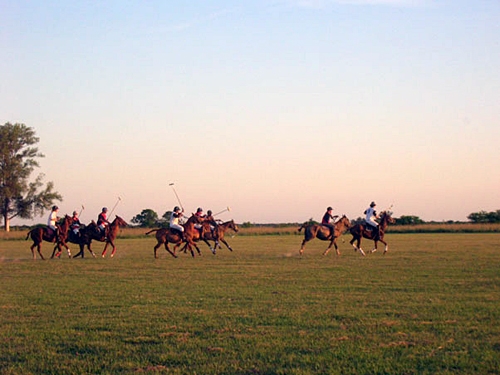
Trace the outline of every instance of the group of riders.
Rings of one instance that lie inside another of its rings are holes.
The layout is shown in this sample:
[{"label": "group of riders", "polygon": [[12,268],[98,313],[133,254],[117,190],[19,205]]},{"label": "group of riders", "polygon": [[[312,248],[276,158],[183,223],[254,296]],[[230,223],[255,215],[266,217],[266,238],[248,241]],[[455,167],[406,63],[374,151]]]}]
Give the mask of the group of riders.
[{"label": "group of riders", "polygon": [[[48,218],[47,224],[48,232],[49,236],[55,237],[56,241],[59,242],[60,234],[60,228],[57,222],[61,219],[58,216],[58,206],[54,205],[52,208]],[[107,218],[108,209],[104,206],[99,214],[96,225],[95,224],[94,230],[96,235],[106,237],[108,233],[108,227],[110,223]],[[79,218],[79,213],[76,211],[74,211],[71,218],[71,222],[69,235],[74,239],[78,239],[81,235],[80,230],[85,226],[81,222]]]},{"label": "group of riders", "polygon": [[[369,206],[364,212],[365,217],[366,229],[371,230],[375,236],[378,232],[378,224],[376,220],[378,216],[375,208],[377,203],[371,202]],[[175,205],[169,223],[171,229],[175,231],[179,231],[184,239],[184,228],[182,224],[185,210]],[[58,241],[60,232],[58,224],[59,218],[57,215],[59,210],[58,206],[53,206],[48,218],[47,226],[49,231]],[[195,215],[205,220],[202,220],[209,225],[209,228],[214,238],[217,238],[217,228],[218,224],[213,215],[211,209],[205,214],[200,206],[196,211]],[[104,206],[98,216],[95,230],[97,235],[107,236],[109,222],[107,216],[108,209]],[[333,233],[335,222],[339,215],[332,215],[333,211],[333,207],[328,207],[322,218],[321,224],[329,228],[332,234]],[[83,226],[79,219],[78,211],[74,211],[71,218],[70,235],[74,238],[80,237],[80,230]],[[203,224],[196,224],[195,227],[200,230]]]},{"label": "group of riders", "polygon": [[[59,242],[60,230],[58,223],[60,219],[58,216],[58,206],[53,206],[49,215],[47,223],[47,226],[50,236],[55,236],[55,240]],[[174,231],[179,231],[184,239],[184,226],[182,225],[184,216],[184,210],[177,206],[175,206],[170,219],[170,228]],[[205,215],[203,210],[200,206],[194,215],[202,219],[204,223],[207,223],[214,239],[217,239],[217,230],[218,224],[213,215],[212,211],[209,209]],[[108,232],[109,223],[107,216],[108,209],[104,206],[98,216],[96,225],[94,229],[96,235],[106,237]],[[78,212],[74,211],[72,215],[69,235],[76,239],[80,238],[80,229],[85,226],[80,222]],[[197,229],[201,230],[203,224],[194,224]]]},{"label": "group of riders", "polygon": [[[206,214],[204,214],[202,207],[198,207],[196,212],[194,215],[198,217],[203,220],[203,224],[194,224],[195,228],[201,231],[203,226],[204,225],[208,226],[213,238],[217,241],[218,239],[218,230],[217,232],[218,224],[215,219],[211,210],[208,210]],[[185,229],[182,224],[184,215],[184,209],[182,209],[178,206],[175,206],[171,215],[169,225],[170,229],[175,231],[179,231],[185,241]]]},{"label": "group of riders", "polygon": [[[367,224],[364,228],[372,232],[375,238],[379,233],[379,225],[377,221],[378,215],[375,209],[376,203],[372,201],[369,206],[364,212],[365,218],[365,223]],[[329,228],[330,228],[331,235],[333,233],[336,220],[338,217],[338,215],[332,215],[333,209],[332,207],[328,207],[322,219],[321,224]]]}]

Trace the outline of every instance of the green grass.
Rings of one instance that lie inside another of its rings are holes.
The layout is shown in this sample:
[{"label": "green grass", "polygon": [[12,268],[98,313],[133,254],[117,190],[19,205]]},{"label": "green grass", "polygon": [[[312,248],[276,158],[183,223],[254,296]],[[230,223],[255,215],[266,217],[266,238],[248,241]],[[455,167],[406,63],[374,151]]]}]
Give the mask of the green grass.
[{"label": "green grass", "polygon": [[[500,363],[500,234],[483,234],[388,234],[389,253],[383,257],[381,252],[362,257],[346,243],[340,243],[341,256],[321,254],[328,244],[315,240],[309,243],[302,258],[298,256],[301,239],[295,235],[263,236],[238,236],[228,239],[235,251],[222,250],[214,257],[202,243],[203,256],[194,258],[184,253],[176,260],[162,250],[157,261],[153,257],[154,238],[119,239],[115,258],[79,259],[31,260],[30,243],[23,241],[0,241],[0,374],[373,374],[499,374]],[[46,242],[43,254],[50,256],[50,246]],[[93,248],[100,253],[103,245],[97,242]],[[364,241],[363,249],[371,250],[371,243]]]}]

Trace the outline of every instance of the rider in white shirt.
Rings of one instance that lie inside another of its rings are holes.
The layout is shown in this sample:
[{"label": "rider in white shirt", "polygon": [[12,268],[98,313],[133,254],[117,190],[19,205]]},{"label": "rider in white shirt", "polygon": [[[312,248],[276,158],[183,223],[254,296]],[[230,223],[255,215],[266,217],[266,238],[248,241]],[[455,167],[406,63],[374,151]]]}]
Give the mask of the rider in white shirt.
[{"label": "rider in white shirt", "polygon": [[375,202],[371,202],[370,207],[365,210],[364,214],[366,215],[365,220],[366,223],[374,229],[378,230],[378,224],[375,219],[379,218],[375,210],[376,203]]},{"label": "rider in white shirt", "polygon": [[182,210],[177,206],[176,206],[173,211],[170,218],[170,228],[175,229],[181,232],[184,237],[184,227],[181,225],[180,220],[183,216],[183,210]]}]

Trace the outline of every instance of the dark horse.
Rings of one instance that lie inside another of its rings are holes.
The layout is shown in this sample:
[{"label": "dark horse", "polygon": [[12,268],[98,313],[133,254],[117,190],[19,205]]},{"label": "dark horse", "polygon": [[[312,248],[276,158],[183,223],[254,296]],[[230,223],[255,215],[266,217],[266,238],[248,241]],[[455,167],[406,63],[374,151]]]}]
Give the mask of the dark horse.
[{"label": "dark horse", "polygon": [[[176,252],[180,245],[185,242],[190,251],[192,256],[194,257],[194,252],[192,248],[194,246],[201,256],[201,252],[194,242],[193,238],[199,233],[193,224],[198,224],[203,223],[204,219],[193,214],[183,225],[184,229],[184,233],[186,240],[184,240],[181,232],[177,230],[168,228],[159,228],[153,229],[146,233],[147,236],[151,233],[156,232],[157,243],[154,247],[154,257],[158,259],[157,250],[162,245],[164,245],[166,251],[170,253],[175,258],[177,258]],[[170,250],[168,243],[173,243],[174,247],[173,251]]]},{"label": "dark horse", "polygon": [[325,241],[331,241],[328,247],[323,253],[323,255],[327,255],[333,245],[334,245],[337,255],[340,255],[336,241],[338,237],[344,233],[350,226],[350,222],[348,218],[344,214],[334,225],[333,234],[330,227],[320,224],[311,224],[305,223],[298,229],[299,233],[305,227],[305,237],[302,243],[300,251],[300,255],[302,256],[304,251],[305,245],[307,242],[315,238]]},{"label": "dark horse", "polygon": [[[72,222],[71,216],[65,215],[62,221],[59,225],[59,241],[57,241],[55,232],[51,230],[46,226],[39,226],[30,230],[27,235],[26,240],[31,236],[33,243],[30,248],[34,259],[36,259],[36,254],[33,249],[37,246],[37,250],[42,260],[45,259],[41,252],[41,246],[44,240],[45,241],[56,244],[56,246],[59,250],[59,256],[62,251],[61,249],[61,245],[67,249],[68,255],[71,258],[71,252],[66,242],[67,237],[69,228]],[[53,259],[54,254],[53,252],[52,257]]]},{"label": "dark horse", "polygon": [[87,246],[89,251],[94,255],[94,253],[91,248],[91,243],[93,239],[100,242],[105,242],[105,246],[101,255],[104,259],[108,246],[111,245],[113,250],[112,249],[111,258],[115,255],[116,250],[115,241],[120,227],[127,227],[128,225],[122,218],[116,215],[116,217],[109,225],[105,233],[102,233],[98,228],[97,224],[93,221],[86,227],[81,229],[80,234],[81,234],[80,241],[80,252],[74,256],[76,257],[81,255],[83,259],[83,254],[84,246]]},{"label": "dark horse", "polygon": [[[78,234],[75,234],[71,229],[68,233],[68,240],[66,241],[79,245],[80,250],[77,254],[72,257],[75,258],[80,257],[84,258],[84,251],[85,245],[88,250],[95,259],[96,255],[91,248],[91,243],[92,239],[90,233],[91,232],[87,232],[87,226],[81,224]],[[93,229],[91,225],[91,230],[96,231],[96,230],[94,225]]]},{"label": "dark horse", "polygon": [[[377,245],[378,241],[382,242],[385,246],[384,254],[388,251],[388,247],[387,242],[384,241],[383,237],[388,224],[392,224],[396,221],[391,217],[391,213],[387,211],[382,211],[379,217],[380,221],[379,223],[378,230],[375,228],[371,229],[371,225],[363,223],[359,223],[348,229],[353,237],[350,243],[354,248],[355,250],[359,250],[364,257],[365,253],[360,246],[362,237],[373,240],[374,242],[374,247],[371,251],[371,254],[377,250]],[[354,243],[356,240],[356,246]]]},{"label": "dark horse", "polygon": [[[231,251],[233,250],[224,238],[225,232],[230,229],[238,233],[239,227],[234,223],[234,219],[226,222],[218,224],[216,228],[212,231],[208,222],[203,223],[203,227],[198,229],[198,233],[193,236],[193,241],[198,242],[196,241],[203,240],[207,245],[215,256],[217,247],[221,248],[220,242],[224,243],[227,248]],[[208,241],[214,241],[215,243],[213,249],[210,245]]]}]

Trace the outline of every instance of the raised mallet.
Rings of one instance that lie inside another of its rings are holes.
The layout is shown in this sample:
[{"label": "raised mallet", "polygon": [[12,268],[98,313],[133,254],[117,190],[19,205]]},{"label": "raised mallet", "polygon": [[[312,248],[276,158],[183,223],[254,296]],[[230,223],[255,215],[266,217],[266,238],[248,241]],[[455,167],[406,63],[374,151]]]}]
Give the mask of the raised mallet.
[{"label": "raised mallet", "polygon": [[230,207],[228,206],[227,208],[219,212],[218,212],[212,216],[215,216],[227,211],[229,212],[230,211]]},{"label": "raised mallet", "polygon": [[117,206],[121,200],[121,197],[118,197],[118,199],[114,206],[113,207],[109,215],[111,216],[111,215],[114,211]]},{"label": "raised mallet", "polygon": [[180,206],[182,210],[184,210],[183,206],[177,193],[174,186],[174,183],[170,183],[169,186],[171,186],[174,193]]}]

